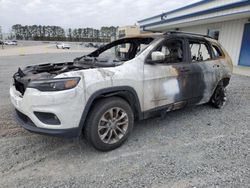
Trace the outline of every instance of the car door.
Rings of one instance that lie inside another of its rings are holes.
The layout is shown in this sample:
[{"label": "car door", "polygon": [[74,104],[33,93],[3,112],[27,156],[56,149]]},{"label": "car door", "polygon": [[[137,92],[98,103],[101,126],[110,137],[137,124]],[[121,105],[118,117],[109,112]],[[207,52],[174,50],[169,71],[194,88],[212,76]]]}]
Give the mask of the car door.
[{"label": "car door", "polygon": [[[190,67],[188,60],[187,44],[186,41],[181,38],[177,38],[173,39],[169,39],[165,40],[153,49],[148,55],[145,61],[144,66],[144,78],[143,89],[144,93],[143,100],[144,98],[143,106],[145,111],[162,108],[165,107],[169,107],[169,110],[173,109],[180,108],[185,105],[187,101],[192,95],[192,86],[189,81],[189,78],[192,73]],[[153,61],[152,59],[155,54],[157,55],[157,53],[164,54],[165,58],[160,61]]]},{"label": "car door", "polygon": [[213,58],[213,54],[210,43],[205,40],[201,39],[197,39],[191,38],[188,41],[189,51],[190,57],[189,62],[192,75],[190,82],[192,82],[193,86],[192,94],[192,98],[190,98],[189,102],[193,104],[198,104],[206,102],[208,102],[218,81],[220,77],[220,70],[219,72],[220,65],[220,61],[219,59],[215,59]]}]

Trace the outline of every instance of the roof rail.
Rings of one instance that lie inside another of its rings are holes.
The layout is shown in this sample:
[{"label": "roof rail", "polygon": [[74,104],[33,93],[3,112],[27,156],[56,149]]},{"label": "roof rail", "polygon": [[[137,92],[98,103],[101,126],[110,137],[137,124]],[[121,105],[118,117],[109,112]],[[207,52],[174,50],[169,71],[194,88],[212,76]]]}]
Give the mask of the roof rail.
[{"label": "roof rail", "polygon": [[164,33],[164,35],[175,34],[185,34],[189,35],[200,36],[209,38],[214,39],[213,37],[206,35],[199,34],[186,32],[176,31],[168,31]]}]

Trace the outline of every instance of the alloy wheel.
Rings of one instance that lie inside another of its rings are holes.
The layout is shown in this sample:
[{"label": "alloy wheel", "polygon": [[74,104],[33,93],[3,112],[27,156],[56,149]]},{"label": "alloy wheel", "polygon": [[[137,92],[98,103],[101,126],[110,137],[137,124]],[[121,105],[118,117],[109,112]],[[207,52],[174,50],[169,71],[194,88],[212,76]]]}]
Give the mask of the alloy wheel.
[{"label": "alloy wheel", "polygon": [[112,144],[116,143],[123,138],[126,133],[128,129],[129,120],[128,119],[128,115],[125,111],[124,109],[118,107],[115,107],[111,108],[104,113],[99,121],[98,126],[98,133],[99,137],[104,143],[108,144]]}]

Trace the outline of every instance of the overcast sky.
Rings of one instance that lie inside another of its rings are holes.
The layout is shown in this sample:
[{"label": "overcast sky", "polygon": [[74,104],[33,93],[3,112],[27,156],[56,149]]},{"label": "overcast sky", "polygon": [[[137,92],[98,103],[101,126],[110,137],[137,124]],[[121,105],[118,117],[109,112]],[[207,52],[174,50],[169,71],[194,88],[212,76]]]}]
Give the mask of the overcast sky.
[{"label": "overcast sky", "polygon": [[135,24],[138,20],[142,19],[187,5],[198,1],[200,0],[0,0],[0,24],[4,32],[8,32],[11,26],[15,24],[31,25],[35,24],[46,25],[57,25],[66,28],[92,27],[99,28],[102,26],[119,26]]}]

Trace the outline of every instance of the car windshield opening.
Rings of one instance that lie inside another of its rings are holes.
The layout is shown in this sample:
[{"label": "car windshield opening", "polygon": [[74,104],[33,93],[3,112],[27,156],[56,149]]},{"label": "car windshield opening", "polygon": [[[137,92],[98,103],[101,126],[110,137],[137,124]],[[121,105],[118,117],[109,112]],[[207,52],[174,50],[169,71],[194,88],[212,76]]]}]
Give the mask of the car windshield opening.
[{"label": "car windshield opening", "polygon": [[144,51],[149,45],[153,40],[154,39],[150,37],[147,37],[143,38],[129,38],[119,39],[108,44],[98,49],[91,53],[86,56],[81,57],[76,60],[80,61],[86,58],[95,58],[96,61],[104,63],[107,62],[122,62],[127,61],[132,59]]}]

